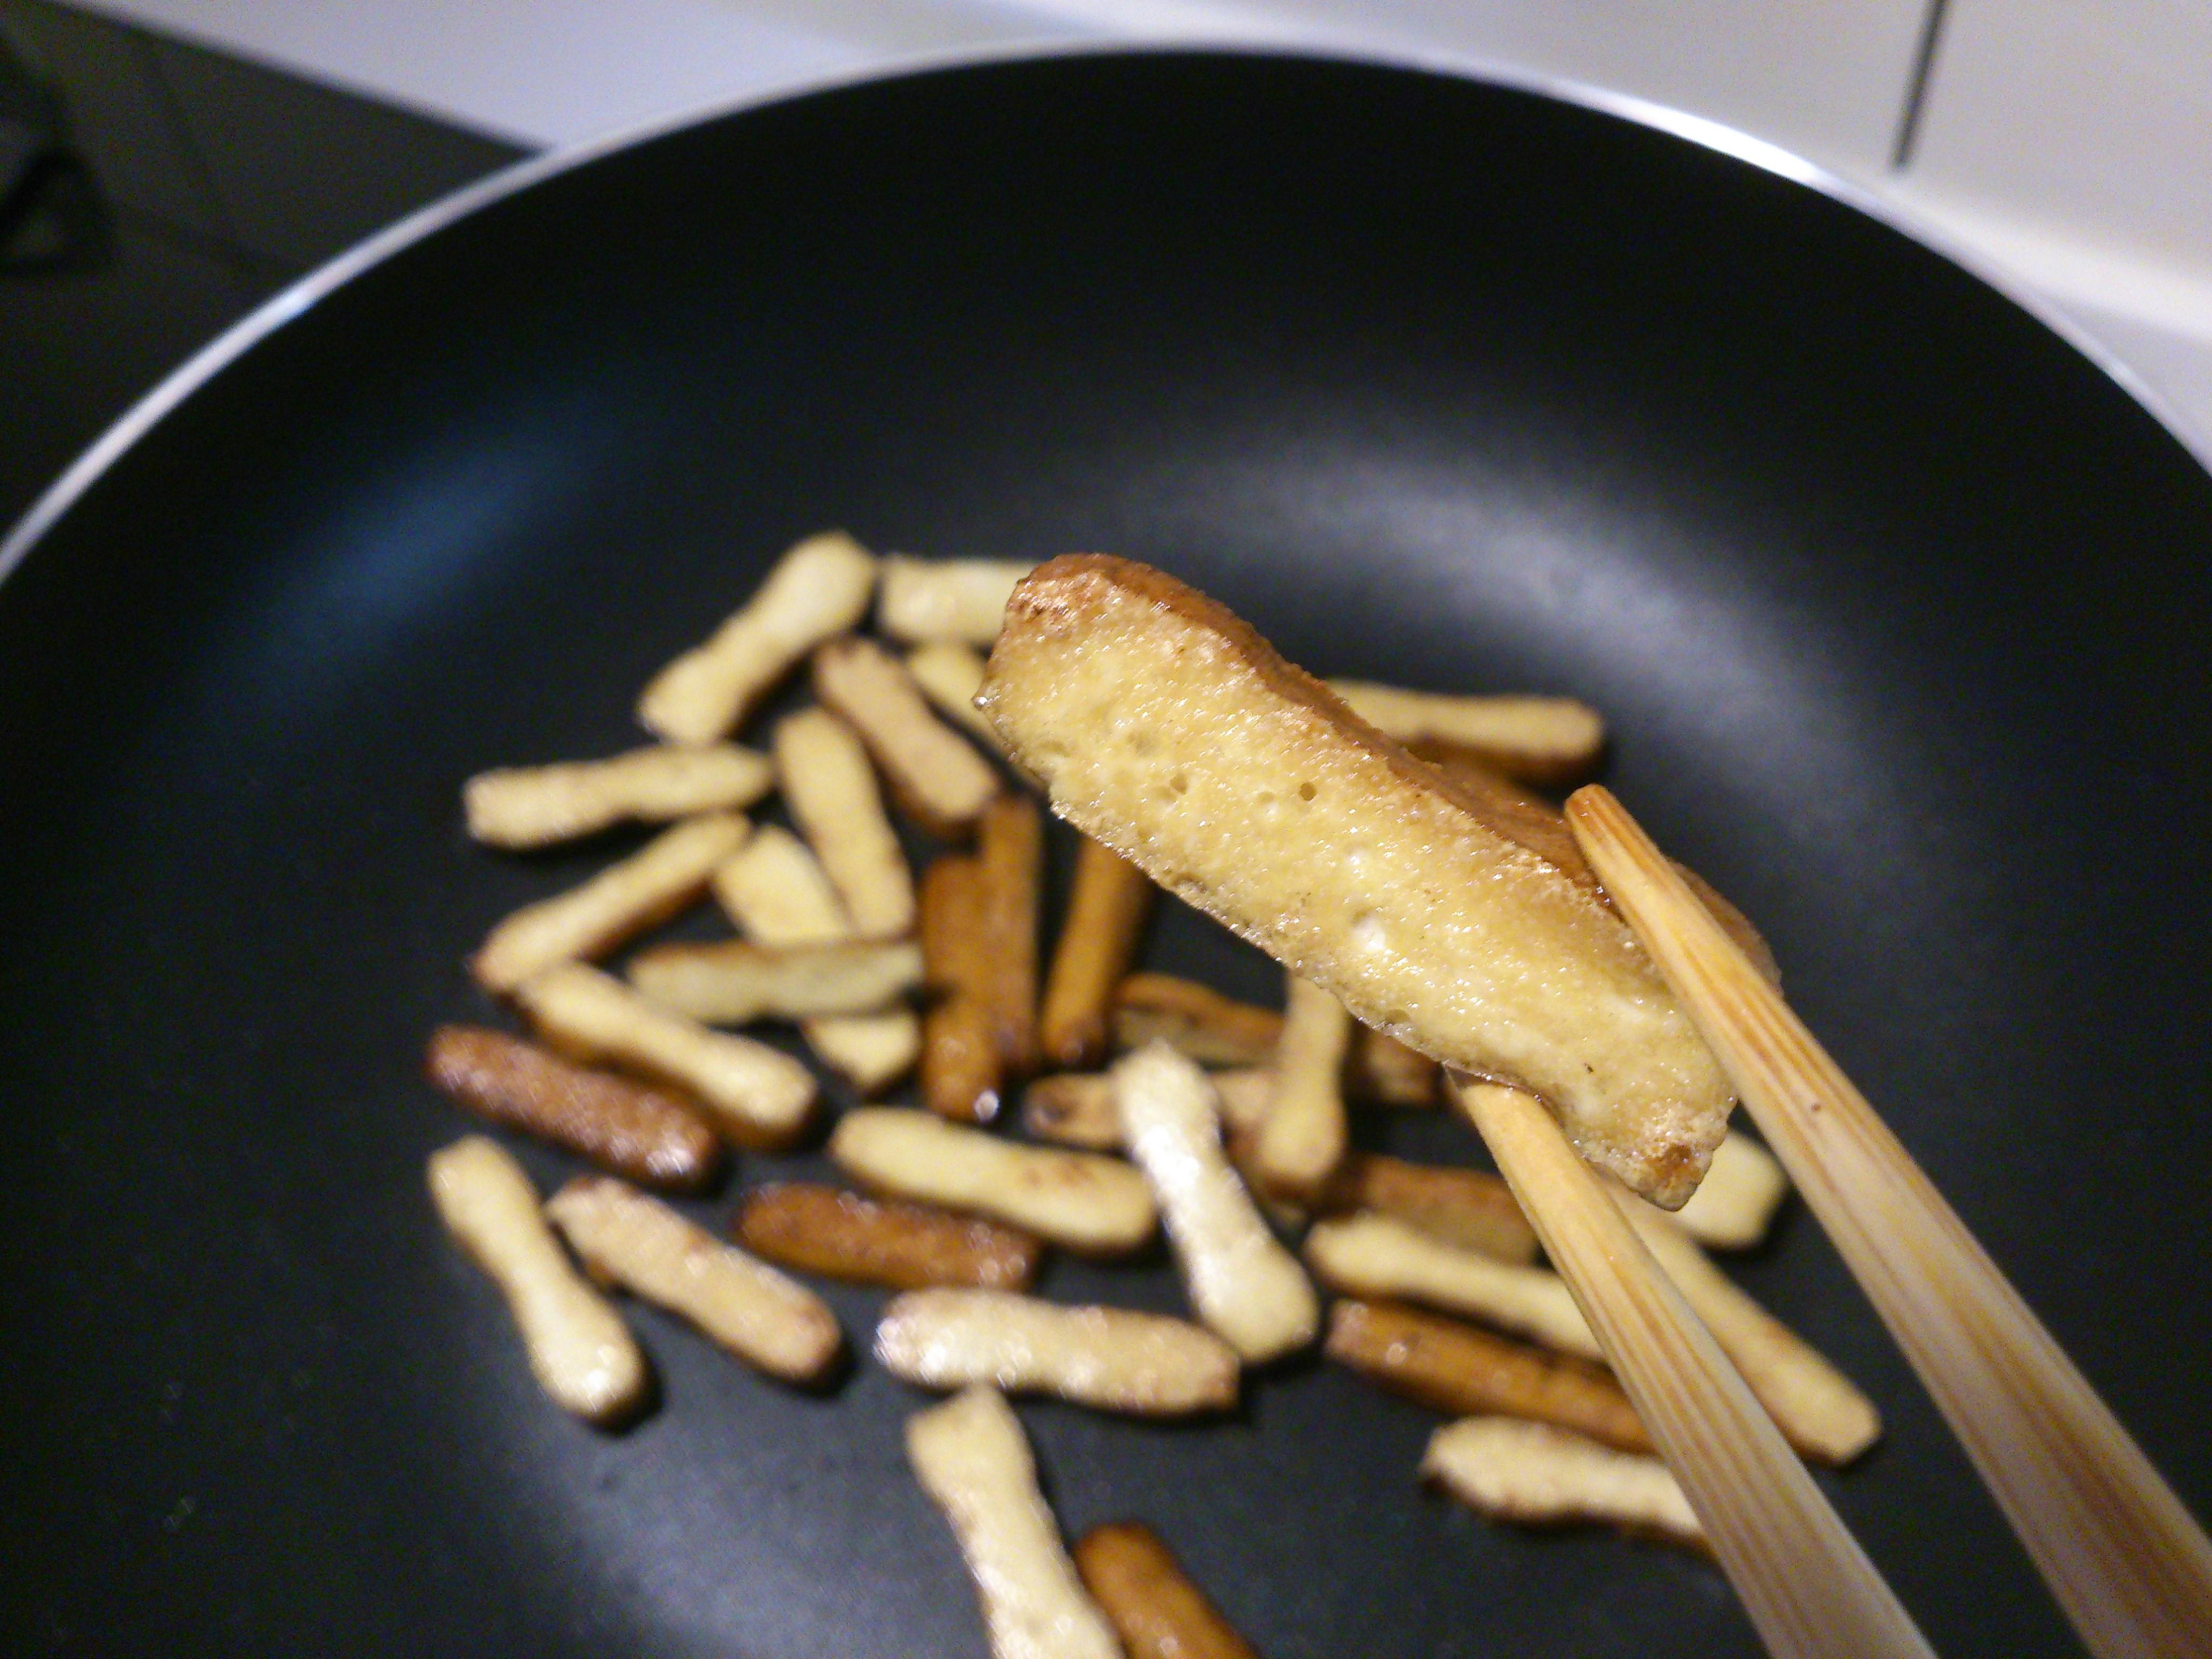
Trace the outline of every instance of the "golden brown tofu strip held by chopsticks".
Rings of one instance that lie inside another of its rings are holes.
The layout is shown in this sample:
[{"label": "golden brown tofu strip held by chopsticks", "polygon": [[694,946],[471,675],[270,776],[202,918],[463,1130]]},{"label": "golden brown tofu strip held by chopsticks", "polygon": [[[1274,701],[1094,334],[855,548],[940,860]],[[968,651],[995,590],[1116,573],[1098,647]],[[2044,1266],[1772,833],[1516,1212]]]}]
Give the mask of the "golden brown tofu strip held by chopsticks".
[{"label": "golden brown tofu strip held by chopsticks", "polygon": [[1678,1206],[1693,1189],[1734,1103],[1726,1078],[1644,950],[1602,898],[1512,835],[1512,826],[1373,729],[1218,604],[1158,572],[1121,560],[1079,555],[1044,564],[1015,591],[981,698],[1018,763],[1048,786],[1053,809],[1344,1002],[1359,1018],[1467,1073],[1516,1079],[1543,1097],[1580,1152],[1658,1203]]},{"label": "golden brown tofu strip held by chopsticks", "polygon": [[830,1186],[782,1182],[749,1193],[733,1226],[738,1241],[762,1256],[799,1271],[904,1291],[940,1285],[1013,1291],[1028,1288],[1043,1251],[1037,1238],[1009,1226],[919,1204],[878,1199]]},{"label": "golden brown tofu strip held by chopsticks", "polygon": [[1129,1659],[1258,1659],[1255,1652],[1189,1577],[1165,1544],[1148,1528],[1133,1522],[1096,1527],[1077,1544],[1073,1556],[1085,1584],[1121,1635]]},{"label": "golden brown tofu strip held by chopsticks", "polygon": [[1066,1070],[1086,1070],[1103,1064],[1108,1052],[1112,1000],[1136,955],[1153,903],[1154,886],[1144,872],[1087,836],[1079,844],[1066,918],[1047,981],[1040,1020],[1040,1037],[1045,1061]]},{"label": "golden brown tofu strip held by chopsticks", "polygon": [[647,687],[637,707],[638,718],[646,727],[671,744],[702,744],[720,738],[740,725],[763,697],[820,642],[856,626],[866,616],[876,582],[878,561],[842,531],[810,537],[787,551],[750,601],[727,619],[708,641],[668,664]]},{"label": "golden brown tofu strip held by chopsticks", "polygon": [[1620,1387],[1605,1370],[1585,1361],[1552,1353],[1453,1321],[1390,1304],[1346,1299],[1331,1306],[1325,1353],[1392,1392],[1455,1415],[1504,1415],[1548,1422],[1596,1438],[1622,1449],[1649,1454],[1655,1449],[1648,1433]]},{"label": "golden brown tofu strip held by chopsticks", "polygon": [[470,778],[464,791],[469,834],[479,842],[511,849],[532,849],[589,835],[625,820],[654,823],[749,806],[775,787],[775,770],[764,756],[734,744],[697,747],[651,746],[597,761],[492,769]]},{"label": "golden brown tofu strip held by chopsticks", "polygon": [[425,1067],[433,1084],[462,1105],[497,1123],[538,1135],[635,1182],[678,1191],[696,1191],[709,1183],[723,1165],[723,1144],[699,1113],[684,1097],[605,1072],[575,1066],[527,1042],[488,1029],[447,1025],[434,1032]]}]

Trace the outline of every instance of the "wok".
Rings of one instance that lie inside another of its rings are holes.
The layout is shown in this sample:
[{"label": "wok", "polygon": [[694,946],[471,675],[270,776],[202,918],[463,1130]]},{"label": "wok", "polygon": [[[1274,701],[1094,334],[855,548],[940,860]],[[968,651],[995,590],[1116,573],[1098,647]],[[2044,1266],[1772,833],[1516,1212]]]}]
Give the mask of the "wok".
[{"label": "wok", "polygon": [[[1106,550],[1158,562],[1224,598],[1311,669],[1449,688],[1576,692],[1607,711],[1617,738],[1608,779],[1658,835],[1762,923],[1803,1011],[2194,1507],[2212,1501],[2201,1310],[2212,1295],[2205,871],[2212,482],[2142,404],[2020,302],[1836,193],[1626,111],[1527,88],[1293,57],[1134,52],[947,66],[743,109],[501,179],[309,282],[127,422],[22,530],[0,599],[0,1547],[9,1647],[82,1652],[974,1654],[981,1635],[950,1537],[905,1470],[899,1431],[921,1398],[866,1364],[828,1396],[779,1389],[633,1309],[661,1379],[657,1413],[618,1437],[567,1421],[536,1394],[491,1291],[438,1232],[422,1160],[465,1126],[417,1076],[432,1024],[494,1018],[460,965],[494,918],[594,868],[623,842],[514,860],[465,843],[456,786],[476,769],[625,747],[635,689],[742,598],[786,544],[832,523],[879,547],[1007,556]],[[1267,1654],[1748,1654],[1754,1644],[1720,1577],[1697,1559],[1600,1535],[1499,1531],[1417,1489],[1430,1415],[1310,1362],[1264,1377],[1229,1425],[1164,1431],[1041,1403],[1022,1407],[1066,1526],[1146,1518]],[[2062,1654],[2071,1641],[1926,1401],[1806,1216],[1793,1212],[1744,1281],[1869,1389],[1889,1424],[1877,1454],[1830,1484],[1842,1510],[1946,1654]],[[1273,970],[1192,915],[1159,922],[1150,960],[1266,997]],[[1159,1261],[1137,1270],[1056,1266],[1048,1292],[1172,1309],[1180,1296]],[[1466,1133],[1432,1116],[1385,1131],[1423,1156],[1479,1158]],[[863,1344],[878,1297],[830,1292]]]}]

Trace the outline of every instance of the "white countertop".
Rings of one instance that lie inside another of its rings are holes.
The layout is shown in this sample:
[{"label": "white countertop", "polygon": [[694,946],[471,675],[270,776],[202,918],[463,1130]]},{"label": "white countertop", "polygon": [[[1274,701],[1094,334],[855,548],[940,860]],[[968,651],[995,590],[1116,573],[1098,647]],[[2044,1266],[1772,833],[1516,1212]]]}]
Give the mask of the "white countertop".
[{"label": "white countertop", "polygon": [[2212,9],[2197,0],[1948,0],[1905,165],[1899,166],[1899,135],[1933,0],[1826,0],[1819,6],[1773,5],[1770,0],[1555,0],[1539,7],[1511,0],[74,0],[76,3],[532,145],[571,143],[685,112],[935,53],[1078,40],[1282,44],[1475,68],[1493,64],[1643,98],[1741,131],[1826,168],[2040,296],[2076,325],[2212,464]]}]

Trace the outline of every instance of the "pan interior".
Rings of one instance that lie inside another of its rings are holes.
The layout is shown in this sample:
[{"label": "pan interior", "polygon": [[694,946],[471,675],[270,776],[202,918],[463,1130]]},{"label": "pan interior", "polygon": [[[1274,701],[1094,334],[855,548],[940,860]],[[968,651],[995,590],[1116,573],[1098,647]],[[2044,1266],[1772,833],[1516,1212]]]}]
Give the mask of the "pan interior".
[{"label": "pan interior", "polygon": [[[459,965],[495,916],[581,876],[622,843],[518,860],[464,842],[456,788],[474,769],[627,747],[635,689],[743,598],[785,544],[833,523],[880,549],[1011,556],[1106,550],[1156,562],[1220,596],[1313,670],[1446,688],[1575,692],[1606,711],[1617,738],[1610,781],[1662,838],[1763,925],[1798,1004],[2191,1501],[2212,1500],[2186,1311],[2212,1297],[2205,1097],[2203,902],[2212,482],[2109,380],[2008,302],[1890,229],[1796,185],[1617,118],[1522,93],[1381,69],[1264,58],[1130,55],[969,68],[831,92],[684,130],[547,180],[404,251],[251,350],[129,452],[0,590],[0,1382],[5,1628],[61,1651],[969,1653],[981,1638],[951,1540],[905,1470],[900,1425],[919,1400],[867,1365],[830,1398],[781,1391],[640,1311],[664,1399],[620,1438],[569,1424],[536,1395],[489,1288],[437,1233],[422,1159],[464,1127],[418,1078],[422,1041],[440,1019],[495,1019]],[[1752,1654],[1754,1642],[1715,1571],[1603,1536],[1504,1534],[1419,1492],[1413,1472],[1434,1419],[1309,1363],[1260,1379],[1239,1421],[1173,1431],[1024,1407],[1064,1524],[1146,1519],[1267,1653]],[[1833,1486],[1844,1514],[1947,1654],[2059,1654],[2069,1641],[1928,1404],[1802,1214],[1744,1280],[1870,1390],[1890,1425],[1883,1449]],[[1183,915],[1157,929],[1150,962],[1271,996],[1266,966]],[[1049,1294],[1174,1308],[1159,1262],[1139,1271],[1056,1267]],[[1449,1124],[1395,1126],[1424,1153],[1471,1156]],[[878,1297],[835,1291],[862,1346]]]}]

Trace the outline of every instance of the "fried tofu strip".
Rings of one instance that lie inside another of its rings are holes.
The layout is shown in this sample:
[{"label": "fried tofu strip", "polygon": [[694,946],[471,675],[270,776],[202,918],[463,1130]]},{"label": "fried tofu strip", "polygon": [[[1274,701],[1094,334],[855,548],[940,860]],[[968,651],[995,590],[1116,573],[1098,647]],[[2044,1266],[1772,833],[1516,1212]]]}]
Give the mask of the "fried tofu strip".
[{"label": "fried tofu strip", "polygon": [[983,904],[983,871],[978,858],[951,854],[934,861],[925,872],[922,888],[922,939],[926,977],[933,999],[923,1016],[921,1085],[923,1103],[939,1115],[954,1121],[976,1123],[991,1121],[1000,1111],[1005,1068],[987,988],[994,969],[986,958],[988,945],[977,921]]},{"label": "fried tofu strip", "polygon": [[471,964],[477,982],[494,992],[510,993],[525,980],[561,963],[594,958],[684,908],[706,890],[714,871],[746,840],[750,827],[740,814],[716,814],[685,821],[664,832],[641,849],[572,890],[514,912],[494,928]]},{"label": "fried tofu strip", "polygon": [[921,948],[912,941],[856,941],[774,948],[744,940],[669,944],[641,952],[630,962],[627,974],[633,987],[649,1000],[706,1024],[739,1025],[763,1019],[797,1020],[825,1016],[870,1013],[889,1009],[922,982]]},{"label": "fried tofu strip", "polygon": [[1657,1457],[1626,1454],[1557,1427],[1497,1417],[1476,1417],[1446,1425],[1432,1435],[1421,1465],[1422,1474],[1482,1515],[1513,1523],[1546,1525],[1591,1522],[1608,1524],[1704,1550],[1705,1534],[1683,1491]]},{"label": "fried tofu strip", "polygon": [[849,726],[826,710],[813,708],[787,717],[776,727],[774,741],[776,772],[783,797],[836,890],[855,936],[864,939],[893,939],[908,935],[915,927],[915,896],[913,878],[902,846],[887,817],[867,752]]},{"label": "fried tofu strip", "polygon": [[[742,852],[717,868],[712,880],[717,900],[750,941],[775,950],[845,943],[851,939],[850,923],[821,864],[803,842],[787,831],[774,825],[763,827]],[[921,1021],[911,1010],[896,1009],[880,1013],[813,1017],[801,1020],[801,1032],[813,1051],[865,1095],[877,1093],[911,1071],[921,1048]]]},{"label": "fried tofu strip", "polygon": [[1153,902],[1155,888],[1143,872],[1088,836],[1079,842],[1066,918],[1048,976],[1040,1019],[1040,1038],[1045,1060],[1066,1070],[1087,1070],[1103,1063],[1107,1055],[1113,998],[1136,955]]},{"label": "fried tofu strip", "polygon": [[1676,1208],[1689,1196],[1723,1131],[1733,1098],[1721,1068],[1625,923],[1600,896],[1513,836],[1510,825],[1357,717],[1224,608],[1161,573],[1121,560],[1082,555],[1046,563],[1017,588],[980,697],[1018,763],[1048,784],[1054,810],[1345,1003],[1357,1017],[1455,1068],[1522,1085],[1544,1098],[1582,1154],[1661,1205]]},{"label": "fried tofu strip", "polygon": [[489,770],[468,779],[463,794],[470,836],[482,843],[512,849],[536,848],[580,837],[625,821],[661,822],[748,806],[767,793],[775,782],[774,770],[765,757],[729,744],[698,748],[648,746],[599,761]]},{"label": "fried tofu strip", "polygon": [[684,1318],[720,1347],[758,1370],[797,1384],[818,1382],[830,1371],[842,1349],[842,1335],[832,1311],[816,1294],[734,1246],[723,1243],[659,1201],[605,1176],[574,1177],[548,1203],[545,1212],[591,1273]]},{"label": "fried tofu strip", "polygon": [[1207,1066],[1262,1066],[1271,1064],[1282,1027],[1283,1015],[1273,1010],[1230,998],[1199,982],[1166,974],[1138,971],[1123,977],[1114,993],[1113,1032],[1115,1046],[1125,1052],[1140,1049],[1154,1041],[1164,1041],[1193,1060]]},{"label": "fried tofu strip", "polygon": [[921,646],[908,653],[905,660],[908,671],[928,702],[940,713],[996,753],[1002,752],[1001,739],[974,702],[984,677],[984,659],[976,651],[963,644],[940,643]]},{"label": "fried tofu strip", "polygon": [[1390,1217],[1365,1213],[1317,1223],[1304,1242],[1305,1258],[1322,1283],[1342,1295],[1416,1303],[1523,1336],[1553,1350],[1602,1362],[1606,1357],[1562,1279],[1547,1268],[1507,1264],[1474,1252],[1455,1249]]},{"label": "fried tofu strip", "polygon": [[[1024,1092],[1022,1127],[1035,1139],[1096,1151],[1115,1152],[1124,1150],[1122,1127],[1112,1079],[1107,1073],[1055,1073],[1034,1080]],[[1272,1072],[1255,1068],[1233,1068],[1210,1073],[1224,1141],[1249,1136],[1264,1116],[1273,1083]]]},{"label": "fried tofu strip", "polygon": [[644,1358],[617,1310],[573,1269],[542,1215],[536,1190],[515,1160],[489,1137],[471,1134],[431,1155],[428,1185],[447,1230],[500,1287],[522,1335],[532,1369],[544,1391],[562,1409],[603,1425],[621,1420],[642,1401],[648,1380]]},{"label": "fried tofu strip", "polygon": [[705,1106],[724,1133],[742,1145],[761,1148],[786,1146],[802,1131],[817,1092],[814,1077],[792,1056],[744,1036],[714,1031],[649,1002],[617,980],[583,964],[568,964],[549,970],[516,988],[515,998],[544,1040],[562,1051],[588,1060],[606,1060],[683,1089]]},{"label": "fried tofu strip", "polygon": [[1273,1095],[1254,1146],[1253,1162],[1262,1182],[1272,1194],[1308,1201],[1321,1194],[1346,1152],[1347,1132],[1340,1080],[1353,1030],[1351,1017],[1334,995],[1310,981],[1294,976],[1290,982],[1282,1039],[1277,1048]]},{"label": "fried tofu strip", "polygon": [[1331,1214],[1368,1211],[1391,1217],[1444,1243],[1509,1263],[1532,1262],[1539,1249],[1536,1236],[1504,1182],[1495,1175],[1473,1170],[1420,1164],[1383,1154],[1354,1152],[1339,1166],[1317,1207]]},{"label": "fried tofu strip", "polygon": [[1673,1218],[1681,1230],[1708,1249],[1733,1250],[1753,1249],[1765,1239],[1774,1215],[1790,1188],[1782,1165],[1761,1145],[1732,1131],[1717,1146],[1705,1178],[1690,1200]]},{"label": "fried tofu strip", "polygon": [[1849,1378],[1729,1279],[1671,1218],[1622,1194],[1615,1194],[1652,1253],[1794,1448],[1810,1459],[1832,1465],[1845,1464],[1864,1453],[1881,1436],[1879,1411]]},{"label": "fried tofu strip", "polygon": [[1607,1371],[1576,1358],[1554,1354],[1452,1321],[1390,1304],[1346,1299],[1331,1305],[1326,1355],[1391,1391],[1456,1416],[1493,1414],[1536,1419],[1581,1432],[1623,1449],[1649,1454],[1656,1449],[1624,1391]]},{"label": "fried tofu strip", "polygon": [[921,1110],[867,1107],[844,1114],[826,1148],[836,1166],[879,1192],[998,1219],[1083,1255],[1115,1255],[1135,1250],[1151,1239],[1157,1224],[1157,1212],[1143,1176],[1126,1162],[1101,1155],[1024,1146],[944,1121]]},{"label": "fried tofu strip", "polygon": [[1007,599],[1016,585],[1034,568],[1035,561],[936,560],[891,554],[884,559],[877,614],[877,627],[885,636],[906,643],[949,642],[988,647],[998,635]]},{"label": "fried tofu strip", "polygon": [[1357,1034],[1346,1079],[1348,1091],[1357,1097],[1377,1104],[1408,1108],[1434,1107],[1440,1103],[1442,1071],[1435,1061],[1387,1033],[1363,1025]]},{"label": "fried tofu strip", "polygon": [[1120,1633],[1130,1659],[1257,1659],[1257,1654],[1189,1577],[1164,1541],[1149,1528],[1133,1522],[1094,1527],[1074,1547],[1074,1563],[1087,1589]]},{"label": "fried tofu strip", "polygon": [[1220,1338],[1187,1321],[1102,1305],[1072,1307],[1000,1291],[936,1288],[903,1292],[888,1304],[878,1328],[874,1354],[885,1369],[907,1382],[944,1390],[985,1382],[1010,1393],[1042,1393],[1097,1409],[1139,1416],[1180,1416],[1231,1409],[1237,1398],[1240,1370],[1237,1355]]},{"label": "fried tofu strip", "polygon": [[1105,1073],[1060,1073],[1033,1079],[1023,1091],[1021,1127],[1033,1139],[1098,1152],[1120,1152],[1124,1146],[1121,1127],[1112,1079]]},{"label": "fried tofu strip", "polygon": [[772,949],[847,943],[854,935],[842,902],[818,859],[799,836],[776,824],[763,825],[738,853],[718,866],[710,878],[714,897],[733,924],[753,943]]},{"label": "fried tofu strip", "polygon": [[1038,1239],[1010,1227],[922,1205],[874,1198],[824,1185],[787,1183],[767,1186],[747,1195],[733,1227],[738,1240],[762,1256],[799,1271],[902,1290],[942,1285],[1014,1291],[1025,1289],[1033,1279],[1043,1250]]},{"label": "fried tofu strip", "polygon": [[1055,1520],[1039,1488],[1034,1461],[1019,1423],[1000,1394],[978,1386],[907,1420],[906,1449],[916,1477],[952,1528],[976,1590],[993,1659],[1122,1659],[1121,1649],[1109,1625],[1085,1590],[1064,1549]]},{"label": "fried tofu strip", "polygon": [[636,710],[643,726],[669,743],[696,745],[713,742],[737,727],[766,694],[820,642],[855,627],[866,616],[876,582],[878,565],[873,556],[841,531],[806,538],[785,554],[750,601],[729,617],[707,642],[674,659],[647,684]]},{"label": "fried tofu strip", "polygon": [[999,775],[975,748],[936,717],[902,662],[871,641],[846,637],[823,645],[812,656],[812,684],[821,702],[849,722],[866,744],[901,810],[933,833],[949,837],[963,835],[1000,790]]},{"label": "fried tofu strip", "polygon": [[458,1103],[493,1121],[538,1136],[635,1182],[672,1190],[695,1192],[712,1182],[723,1164],[722,1142],[685,1099],[609,1073],[577,1066],[531,1043],[492,1030],[448,1025],[438,1028],[430,1041],[426,1068],[430,1082]]},{"label": "fried tofu strip", "polygon": [[1262,1364],[1311,1344],[1319,1322],[1319,1301],[1300,1264],[1273,1236],[1223,1151],[1217,1091],[1196,1064],[1163,1042],[1122,1058],[1112,1073],[1114,1091],[1128,1152],[1151,1186],[1194,1308],[1203,1324],[1227,1340],[1246,1363]]},{"label": "fried tofu strip", "polygon": [[1024,795],[1006,794],[994,799],[978,821],[976,847],[981,891],[975,927],[985,941],[986,972],[975,989],[990,1014],[994,1040],[1008,1075],[1024,1078],[1035,1070],[1038,1059],[1039,915],[1043,858],[1043,817],[1034,800]]},{"label": "fried tofu strip", "polygon": [[1334,679],[1328,686],[1364,721],[1426,759],[1474,761],[1520,781],[1545,786],[1577,782],[1593,769],[1605,746],[1605,725],[1596,711],[1572,698],[1529,696],[1468,696],[1421,692],[1352,679]]},{"label": "fried tofu strip", "polygon": [[[1139,971],[1127,975],[1115,990],[1113,1024],[1115,1046],[1126,1053],[1161,1039],[1208,1067],[1253,1068],[1271,1066],[1284,1018],[1278,1011],[1231,999],[1200,983],[1170,975]],[[1382,1032],[1362,1026],[1354,1036],[1344,1083],[1348,1094],[1376,1103],[1401,1106],[1432,1106],[1437,1102],[1437,1065]]]}]

